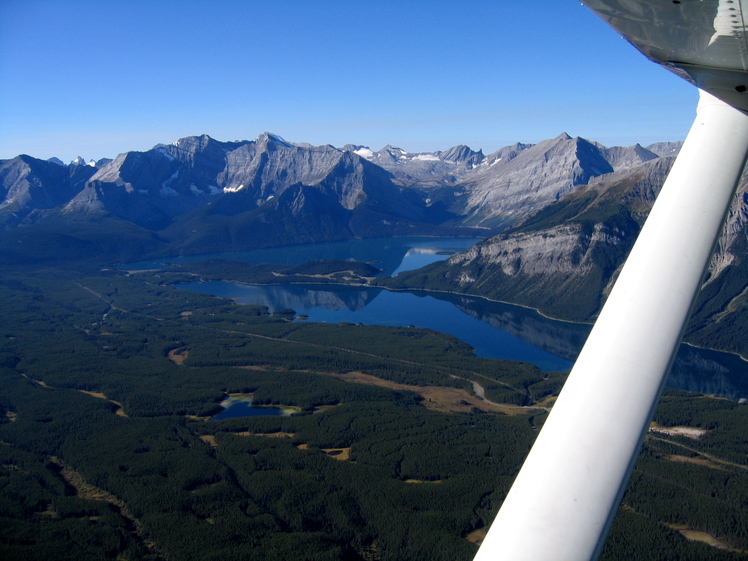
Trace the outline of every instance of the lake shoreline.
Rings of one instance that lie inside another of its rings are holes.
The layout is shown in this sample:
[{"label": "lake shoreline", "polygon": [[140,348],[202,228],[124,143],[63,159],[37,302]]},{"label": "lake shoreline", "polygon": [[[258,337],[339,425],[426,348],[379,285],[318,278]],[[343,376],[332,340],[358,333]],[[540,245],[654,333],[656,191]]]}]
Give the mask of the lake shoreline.
[{"label": "lake shoreline", "polygon": [[[595,322],[574,321],[552,316],[534,307],[509,301],[500,300],[481,295],[469,293],[421,288],[397,288],[375,285],[338,282],[321,283],[297,282],[262,283],[249,283],[227,279],[222,279],[207,281],[200,279],[199,283],[214,282],[225,282],[248,286],[281,286],[285,285],[318,287],[335,286],[341,286],[351,288],[380,289],[392,292],[404,292],[408,293],[421,292],[432,294],[441,294],[459,296],[465,296],[489,302],[517,307],[532,311],[546,319],[573,325],[588,326],[593,327]],[[748,358],[736,352],[717,348],[701,346],[682,340],[681,343],[695,349],[710,351],[732,355],[748,364]],[[190,284],[188,283],[176,283],[180,284]]]}]

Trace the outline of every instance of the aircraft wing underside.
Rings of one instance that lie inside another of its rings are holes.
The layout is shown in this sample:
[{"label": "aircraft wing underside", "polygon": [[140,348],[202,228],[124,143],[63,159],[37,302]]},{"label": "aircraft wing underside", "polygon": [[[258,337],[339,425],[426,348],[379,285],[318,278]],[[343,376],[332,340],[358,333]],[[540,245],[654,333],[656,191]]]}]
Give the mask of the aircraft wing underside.
[{"label": "aircraft wing underside", "polygon": [[734,107],[748,112],[748,40],[746,36],[748,9],[748,0],[581,0],[585,4],[646,56]]}]

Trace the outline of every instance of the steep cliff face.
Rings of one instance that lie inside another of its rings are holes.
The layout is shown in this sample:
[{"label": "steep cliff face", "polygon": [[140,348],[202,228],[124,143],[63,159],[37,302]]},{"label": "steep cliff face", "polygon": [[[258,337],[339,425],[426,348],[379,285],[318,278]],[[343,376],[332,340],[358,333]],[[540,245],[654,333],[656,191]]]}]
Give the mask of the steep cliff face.
[{"label": "steep cliff face", "polygon": [[572,192],[579,185],[586,184],[590,178],[612,172],[613,168],[602,155],[599,147],[583,139],[574,139],[564,134],[554,139],[521,149],[507,150],[505,154],[491,155],[454,185],[434,193],[433,197],[447,201],[449,210],[462,217],[465,225],[501,229]]},{"label": "steep cliff face", "polygon": [[84,214],[110,212],[151,229],[158,229],[165,226],[175,217],[206,205],[224,195],[230,195],[230,202],[225,204],[227,212],[239,213],[256,208],[294,183],[319,181],[337,163],[342,153],[331,147],[307,149],[288,143],[266,132],[256,140],[230,143],[219,142],[205,135],[181,139],[170,146],[160,145],[147,152],[130,152],[119,156],[96,173],[87,184],[85,190],[65,207],[65,212]]},{"label": "steep cliff face", "polygon": [[639,229],[637,223],[629,217],[621,216],[594,223],[567,223],[538,232],[524,232],[497,236],[447,261],[440,272],[443,280],[451,282],[457,291],[484,295],[494,299],[528,305],[553,316],[573,320],[588,320],[596,313],[606,288],[622,259],[630,249]]}]

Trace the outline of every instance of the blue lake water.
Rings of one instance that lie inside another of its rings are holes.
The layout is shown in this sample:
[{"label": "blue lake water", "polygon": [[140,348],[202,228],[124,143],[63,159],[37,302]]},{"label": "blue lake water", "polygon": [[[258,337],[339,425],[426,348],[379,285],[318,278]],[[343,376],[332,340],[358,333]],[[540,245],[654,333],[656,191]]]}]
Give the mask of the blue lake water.
[{"label": "blue lake water", "polygon": [[435,261],[447,258],[450,253],[460,252],[476,244],[481,238],[400,237],[357,240],[272,248],[233,253],[195,255],[153,259],[125,264],[121,268],[128,270],[137,270],[160,269],[175,264],[186,263],[215,258],[222,258],[254,263],[254,264],[269,263],[296,265],[312,259],[334,259],[353,260],[371,263],[381,270],[381,274],[392,276],[403,270],[417,269]]},{"label": "blue lake water", "polygon": [[[477,356],[488,358],[502,358],[530,362],[545,370],[568,370],[573,365],[571,361],[546,350],[524,339],[508,330],[503,330],[462,310],[453,303],[425,292],[388,291],[381,289],[366,289],[342,287],[293,285],[274,285],[260,286],[216,281],[212,282],[182,284],[179,288],[201,292],[234,299],[240,303],[266,306],[271,310],[290,308],[300,315],[309,315],[308,321],[335,323],[346,322],[370,325],[405,326],[410,325],[432,329],[453,335],[473,347]],[[535,312],[521,308],[512,312],[535,317],[536,321],[545,322],[549,321]],[[584,337],[588,328],[583,327]]]},{"label": "blue lake water", "polygon": [[257,416],[279,416],[283,415],[283,410],[276,407],[257,407],[246,401],[239,401],[229,406],[225,410],[211,418],[212,421],[233,418]]},{"label": "blue lake water", "polygon": [[[528,361],[544,370],[569,370],[590,331],[590,326],[548,319],[533,310],[462,295],[413,291],[388,291],[380,289],[324,285],[280,285],[258,286],[224,282],[196,283],[178,286],[182,288],[232,298],[241,303],[267,306],[271,310],[290,308],[309,317],[308,321],[339,323],[343,322],[429,328],[453,335],[472,346],[477,356]],[[351,259],[373,263],[382,270],[382,274],[395,275],[402,271],[416,269],[472,246],[478,240],[463,238],[389,238],[373,240],[360,240],[261,250],[241,253],[184,257],[154,260],[122,265],[123,269],[133,270],[162,268],[170,264],[220,257],[259,263],[279,263],[293,265],[312,259]],[[681,345],[667,385],[673,388],[723,396],[735,399],[748,398],[748,364],[735,355]]]}]

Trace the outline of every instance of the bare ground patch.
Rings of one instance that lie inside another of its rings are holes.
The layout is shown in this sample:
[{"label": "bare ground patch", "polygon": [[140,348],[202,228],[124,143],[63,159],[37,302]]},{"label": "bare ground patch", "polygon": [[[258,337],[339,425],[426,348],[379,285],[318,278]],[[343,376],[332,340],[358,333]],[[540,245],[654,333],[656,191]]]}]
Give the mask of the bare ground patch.
[{"label": "bare ground patch", "polygon": [[53,389],[44,382],[40,380],[37,380],[30,378],[25,374],[20,375],[43,388]]},{"label": "bare ground patch", "polygon": [[106,395],[101,392],[88,391],[84,390],[78,390],[82,393],[101,399],[107,400],[107,399]]},{"label": "bare ground patch", "polygon": [[681,448],[691,453],[693,455],[686,456],[666,454],[662,454],[663,458],[673,461],[679,461],[691,463],[714,469],[725,470],[728,466],[731,468],[737,468],[743,470],[748,470],[747,466],[723,459],[695,449],[678,442],[665,439],[658,436],[654,436],[651,433],[645,436],[647,444],[656,448],[652,441],[661,441]]},{"label": "bare ground patch", "polygon": [[95,392],[91,391],[79,390],[80,392],[91,396],[96,398],[103,399],[116,406],[114,413],[119,416],[124,417],[129,417],[124,411],[121,403],[107,398],[106,395],[101,392]]},{"label": "bare ground patch", "polygon": [[703,532],[691,530],[680,530],[679,532],[687,539],[690,541],[698,541],[719,549],[734,551],[740,551],[730,547],[726,544],[713,536]]},{"label": "bare ground patch", "polygon": [[550,395],[535,403],[535,407],[542,408],[551,408],[557,399],[559,395]]},{"label": "bare ground patch", "polygon": [[706,430],[692,427],[663,427],[653,422],[650,426],[649,431],[664,434],[671,436],[684,436],[696,440],[698,439],[707,432]]},{"label": "bare ground patch", "polygon": [[210,445],[211,447],[215,448],[219,447],[216,439],[215,436],[211,435],[202,435],[198,438],[204,442]]},{"label": "bare ground patch", "polygon": [[[103,393],[83,390],[77,390],[83,393],[96,398],[103,399],[116,406],[114,412],[117,416],[128,417],[124,412],[122,404],[116,401],[108,399]],[[59,389],[48,385],[42,381],[29,378],[24,374],[20,374],[39,386],[49,389]],[[9,417],[11,421],[15,420],[15,417],[11,418]]]},{"label": "bare ground patch", "polygon": [[469,533],[465,538],[469,542],[477,544],[481,544],[485,538],[487,534],[487,528],[482,528]]},{"label": "bare ground patch", "polygon": [[719,549],[729,551],[742,553],[743,551],[731,547],[727,544],[714,536],[704,532],[690,529],[686,525],[668,524],[663,524],[666,526],[678,532],[690,541],[698,541]]},{"label": "bare ground patch", "polygon": [[487,412],[514,415],[527,413],[527,409],[514,406],[488,403],[463,389],[439,386],[417,386],[397,383],[360,372],[348,372],[350,373],[338,374],[328,373],[328,375],[350,382],[368,384],[397,390],[414,392],[423,398],[423,405],[430,409],[443,412],[469,412],[474,408]]},{"label": "bare ground patch", "polygon": [[662,457],[669,461],[677,462],[682,463],[688,463],[714,469],[720,469],[724,470],[725,468],[716,463],[711,461],[707,459],[695,457],[691,457],[679,455],[668,455]]},{"label": "bare ground patch", "polygon": [[322,405],[314,408],[316,412],[317,411],[327,411],[335,408],[339,406],[340,405]]},{"label": "bare ground patch", "polygon": [[182,348],[180,349],[172,349],[168,354],[168,358],[176,364],[181,366],[188,357],[189,351],[183,348]]}]

